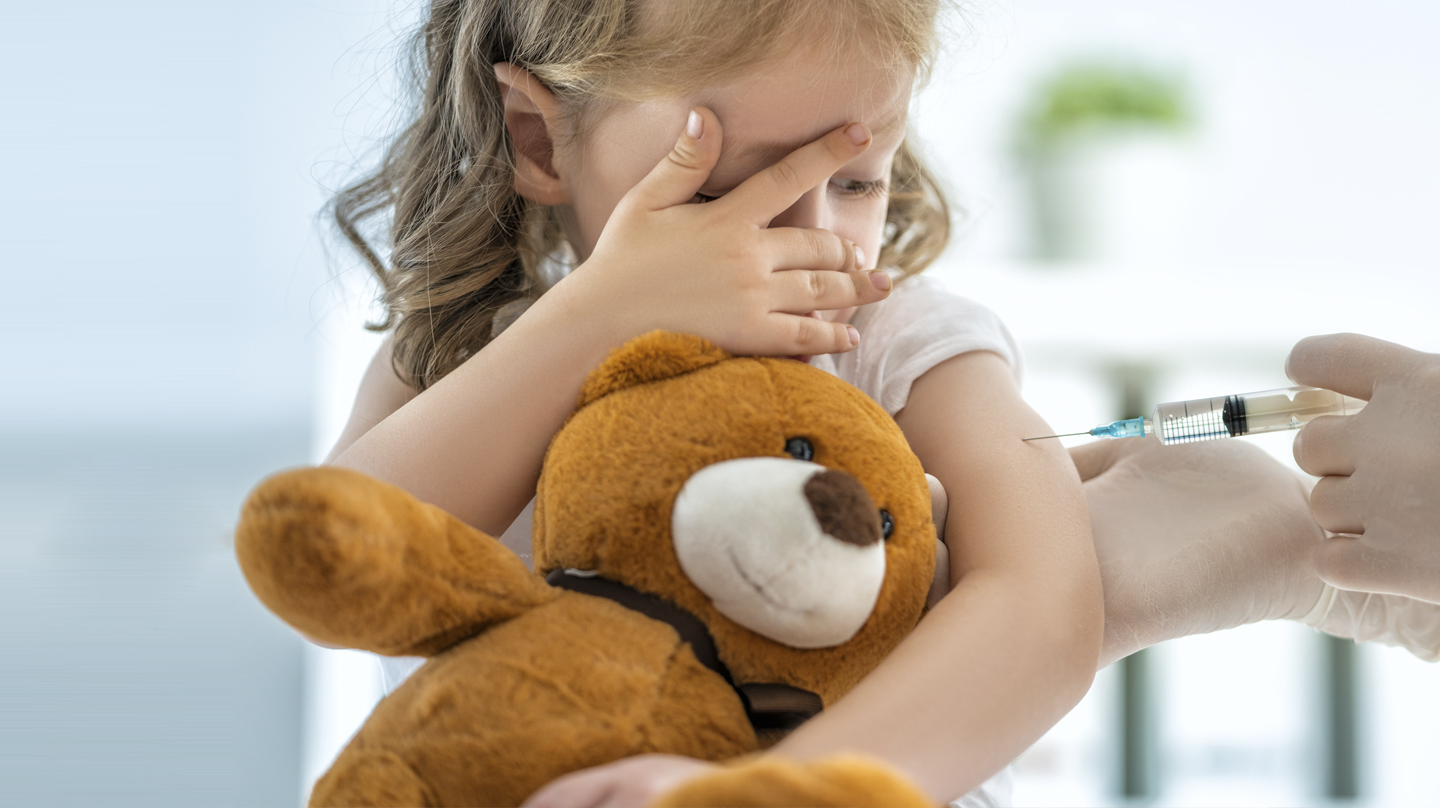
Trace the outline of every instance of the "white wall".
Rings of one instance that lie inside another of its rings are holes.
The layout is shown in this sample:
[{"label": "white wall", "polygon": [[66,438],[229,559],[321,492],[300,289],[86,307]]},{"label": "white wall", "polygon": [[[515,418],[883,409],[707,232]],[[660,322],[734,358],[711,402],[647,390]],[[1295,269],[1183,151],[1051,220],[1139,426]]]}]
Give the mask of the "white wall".
[{"label": "white wall", "polygon": [[[299,640],[252,597],[237,570],[227,539],[245,492],[262,476],[310,456],[317,355],[356,329],[364,308],[332,278],[314,218],[332,184],[355,164],[383,104],[395,37],[391,2],[256,0],[82,2],[5,4],[0,34],[0,189],[0,272],[6,293],[0,359],[0,592],[0,639],[8,651],[0,678],[0,792],[25,804],[290,804],[317,765],[314,749],[344,742],[326,728],[354,720],[325,699],[335,688],[312,684],[334,661],[302,653]],[[338,263],[350,288],[363,286],[351,262]]]},{"label": "white wall", "polygon": [[321,187],[353,163],[356,125],[368,121],[363,89],[390,70],[376,61],[388,55],[390,3],[337,0],[312,4],[277,0],[142,3],[8,3],[0,33],[0,97],[5,113],[0,229],[7,306],[0,328],[11,349],[0,354],[0,375],[11,381],[0,401],[0,418],[12,425],[59,429],[258,425],[308,420],[313,366],[309,347],[333,302],[323,289],[328,272],[313,220],[326,195]]},{"label": "white wall", "polygon": [[1007,154],[1013,121],[1033,84],[1067,57],[1113,54],[1138,57],[1189,75],[1202,119],[1201,146],[1207,177],[1202,221],[1197,222],[1196,259],[1303,271],[1318,266],[1393,268],[1398,277],[1440,265],[1440,246],[1430,234],[1440,212],[1440,152],[1440,107],[1433,77],[1440,75],[1440,52],[1432,45],[1440,26],[1440,5],[1422,0],[1369,3],[1285,0],[1218,0],[1202,3],[1173,0],[981,0],[967,4],[959,43],[921,103],[915,122],[960,196],[982,217],[960,254],[991,262],[1022,254],[1020,188]]}]

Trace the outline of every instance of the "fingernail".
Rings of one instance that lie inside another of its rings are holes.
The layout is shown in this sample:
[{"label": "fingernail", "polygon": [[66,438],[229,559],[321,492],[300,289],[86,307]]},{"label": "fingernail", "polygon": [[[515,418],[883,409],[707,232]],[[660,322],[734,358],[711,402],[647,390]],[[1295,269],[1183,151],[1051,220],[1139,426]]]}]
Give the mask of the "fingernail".
[{"label": "fingernail", "polygon": [[888,291],[892,285],[892,281],[886,272],[878,270],[870,272],[870,278],[875,288],[880,291]]},{"label": "fingernail", "polygon": [[844,130],[846,135],[854,145],[861,145],[867,143],[870,138],[868,130],[863,124],[858,122],[852,124]]},{"label": "fingernail", "polygon": [[703,119],[698,112],[692,109],[689,114],[686,127],[686,133],[693,139],[699,139],[703,133]]},{"label": "fingernail", "polygon": [[854,252],[855,264],[857,269],[863,269],[865,264],[865,255],[862,249],[859,245],[853,245]]},{"label": "fingernail", "polygon": [[849,338],[851,346],[854,347],[858,345],[859,337],[858,331],[852,326],[847,324],[846,328]]}]

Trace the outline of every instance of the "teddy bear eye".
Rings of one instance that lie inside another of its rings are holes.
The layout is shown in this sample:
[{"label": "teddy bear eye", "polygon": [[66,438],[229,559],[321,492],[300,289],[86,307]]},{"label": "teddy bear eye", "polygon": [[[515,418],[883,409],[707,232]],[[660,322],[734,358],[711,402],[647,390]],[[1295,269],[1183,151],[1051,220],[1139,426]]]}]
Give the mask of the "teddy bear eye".
[{"label": "teddy bear eye", "polygon": [[793,437],[788,439],[785,445],[785,452],[795,459],[805,461],[812,461],[814,457],[814,449],[813,445],[807,438],[801,437]]},{"label": "teddy bear eye", "polygon": [[881,524],[882,539],[887,540],[890,538],[894,531],[895,524],[892,516],[888,511],[881,509],[879,513]]}]

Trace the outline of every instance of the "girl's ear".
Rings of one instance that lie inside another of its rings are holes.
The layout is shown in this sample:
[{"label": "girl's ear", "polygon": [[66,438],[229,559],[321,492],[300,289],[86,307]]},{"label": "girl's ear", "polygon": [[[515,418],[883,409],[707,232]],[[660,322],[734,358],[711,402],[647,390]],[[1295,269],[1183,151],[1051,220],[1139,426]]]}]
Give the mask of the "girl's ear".
[{"label": "girl's ear", "polygon": [[503,102],[505,123],[514,149],[516,191],[524,198],[542,205],[560,205],[569,201],[554,161],[554,129],[561,120],[561,108],[554,96],[541,82],[524,69],[503,61],[493,65]]}]

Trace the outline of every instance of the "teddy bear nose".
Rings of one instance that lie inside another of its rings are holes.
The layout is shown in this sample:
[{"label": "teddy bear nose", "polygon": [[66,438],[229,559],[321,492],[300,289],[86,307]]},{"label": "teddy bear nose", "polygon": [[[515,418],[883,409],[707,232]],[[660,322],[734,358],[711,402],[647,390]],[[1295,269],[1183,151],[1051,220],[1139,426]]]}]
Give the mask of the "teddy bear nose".
[{"label": "teddy bear nose", "polygon": [[881,541],[882,527],[879,512],[862,484],[852,475],[836,469],[828,469],[811,477],[804,486],[803,493],[824,533],[841,541],[863,547]]}]

